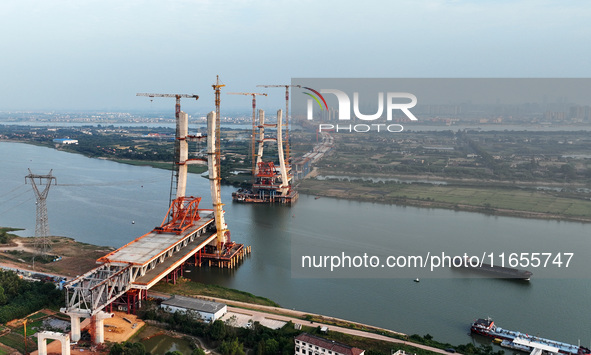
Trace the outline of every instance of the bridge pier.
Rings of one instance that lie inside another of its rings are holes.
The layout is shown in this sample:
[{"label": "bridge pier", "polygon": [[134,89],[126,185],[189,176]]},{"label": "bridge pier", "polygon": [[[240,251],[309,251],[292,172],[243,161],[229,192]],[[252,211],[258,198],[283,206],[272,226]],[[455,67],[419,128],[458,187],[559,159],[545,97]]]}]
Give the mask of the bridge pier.
[{"label": "bridge pier", "polygon": [[[92,316],[91,317],[91,332],[94,339],[93,340],[94,344],[99,344],[104,342],[104,320],[112,317],[115,315],[112,313],[108,313],[103,311],[99,311],[99,312]],[[75,311],[67,311],[64,309],[59,310],[71,317],[71,334],[70,339],[76,342],[81,339],[81,318],[89,318],[89,312]]]},{"label": "bridge pier", "polygon": [[88,317],[88,313],[76,312],[64,312],[64,310],[61,311],[63,312],[69,316],[70,316],[71,320],[71,340],[76,342],[80,340],[81,336],[81,318],[85,318]]},{"label": "bridge pier", "polygon": [[94,329],[95,331],[93,344],[100,344],[104,342],[104,320],[107,319],[112,318],[115,314],[100,311],[91,318],[91,322],[94,322]]}]

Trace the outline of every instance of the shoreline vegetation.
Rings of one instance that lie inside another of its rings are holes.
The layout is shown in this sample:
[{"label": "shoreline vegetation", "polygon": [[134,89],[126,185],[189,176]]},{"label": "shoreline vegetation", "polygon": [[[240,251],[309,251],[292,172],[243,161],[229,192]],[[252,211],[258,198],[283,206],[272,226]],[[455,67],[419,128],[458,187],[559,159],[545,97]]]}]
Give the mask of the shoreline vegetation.
[{"label": "shoreline vegetation", "polygon": [[364,180],[360,177],[353,177],[349,180],[329,179],[319,180],[314,178],[303,180],[298,187],[299,192],[303,194],[369,202],[428,208],[440,208],[452,210],[523,218],[546,219],[591,223],[591,201],[586,198],[577,196],[576,192],[568,193],[550,190],[539,190],[532,188],[498,185],[477,185],[473,182],[461,184],[457,183],[449,183],[445,185],[438,185],[427,183],[408,183],[392,181],[382,182],[375,182]]},{"label": "shoreline vegetation", "polygon": [[211,284],[207,284],[191,281],[185,278],[181,278],[177,284],[161,283],[156,284],[151,290],[168,294],[177,294],[187,296],[198,296],[213,297],[257,305],[273,307],[281,307],[279,304],[267,298],[254,295],[248,292],[232,289],[217,285]]}]

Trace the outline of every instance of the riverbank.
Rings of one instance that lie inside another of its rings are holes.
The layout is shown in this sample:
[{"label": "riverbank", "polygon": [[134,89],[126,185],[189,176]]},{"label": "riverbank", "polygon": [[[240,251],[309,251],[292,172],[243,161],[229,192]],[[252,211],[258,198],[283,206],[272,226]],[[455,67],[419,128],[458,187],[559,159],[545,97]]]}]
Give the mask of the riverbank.
[{"label": "riverbank", "polygon": [[446,354],[445,349],[454,347],[450,344],[444,344],[428,339],[433,346],[418,343],[410,340],[423,337],[411,336],[387,329],[318,314],[303,312],[279,307],[259,305],[250,303],[215,297],[206,297],[196,294],[189,294],[182,292],[183,288],[172,284],[169,289],[172,293],[165,293],[149,291],[149,296],[157,298],[167,298],[177,293],[205,300],[228,304],[228,311],[248,315],[252,317],[264,318],[300,324],[303,330],[311,331],[325,326],[330,330],[322,336],[331,340],[338,341],[370,351],[387,352],[395,343],[397,349],[401,349],[409,353],[422,354],[433,353]]},{"label": "riverbank", "polygon": [[280,307],[277,303],[265,297],[257,296],[247,292],[231,289],[216,285],[191,282],[187,279],[181,278],[177,284],[161,283],[154,286],[152,290],[163,293],[171,293],[190,296],[197,295],[208,297],[216,297],[251,304],[274,307]]},{"label": "riverbank", "polygon": [[438,185],[416,183],[410,184],[394,182],[376,182],[357,180],[347,180],[329,179],[325,180],[307,179],[301,182],[299,186],[299,193],[326,197],[427,208],[441,208],[462,211],[526,218],[562,220],[591,223],[591,201],[587,199],[568,196],[560,196],[558,192],[545,190],[523,189],[519,187]]},{"label": "riverbank", "polygon": [[114,249],[111,247],[105,247],[79,242],[71,238],[54,236],[50,237],[51,245],[51,250],[46,258],[39,255],[35,247],[35,237],[24,238],[9,234],[10,238],[8,242],[4,244],[0,244],[0,264],[6,267],[17,269],[32,273],[46,273],[71,278],[75,276],[80,275],[96,267],[96,260]]}]

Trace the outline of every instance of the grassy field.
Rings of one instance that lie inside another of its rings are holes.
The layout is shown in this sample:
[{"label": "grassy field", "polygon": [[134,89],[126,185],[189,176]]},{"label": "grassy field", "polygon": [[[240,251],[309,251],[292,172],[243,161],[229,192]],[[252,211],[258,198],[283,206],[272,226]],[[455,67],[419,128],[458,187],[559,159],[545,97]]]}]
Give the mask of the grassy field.
[{"label": "grassy field", "polygon": [[[27,337],[33,336],[33,335],[37,333],[43,324],[43,320],[36,321],[32,321],[32,319],[28,319],[30,320],[27,323]],[[12,333],[15,333],[21,335],[24,339],[24,327],[20,326],[12,330]]]},{"label": "grassy field", "polygon": [[181,279],[176,285],[165,283],[160,283],[153,287],[152,290],[165,293],[192,296],[197,295],[215,297],[261,305],[279,307],[278,304],[266,298],[254,295],[250,293],[233,289],[231,289],[216,285],[208,285],[200,283],[188,281],[187,279]]},{"label": "grassy field", "polygon": [[302,182],[299,189],[300,193],[332,197],[361,200],[375,202],[425,207],[444,208],[523,217],[573,220],[591,222],[591,201],[587,199],[571,197],[560,196],[558,192],[516,188],[512,187],[483,187],[421,184],[377,183],[358,181],[350,181],[322,180],[307,179]]},{"label": "grassy field", "polygon": [[[24,339],[23,335],[16,333],[12,332],[0,337],[0,342],[24,354],[25,352]],[[27,339],[27,352],[33,351],[37,349],[37,342],[32,338],[28,336]]]}]

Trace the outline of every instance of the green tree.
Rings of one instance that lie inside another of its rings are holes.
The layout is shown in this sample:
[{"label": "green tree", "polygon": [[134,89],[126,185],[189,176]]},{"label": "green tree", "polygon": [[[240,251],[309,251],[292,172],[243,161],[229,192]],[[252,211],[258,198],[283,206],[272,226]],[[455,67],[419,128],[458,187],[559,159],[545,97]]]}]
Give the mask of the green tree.
[{"label": "green tree", "polygon": [[256,355],[264,355],[265,344],[264,340],[262,340],[258,342],[256,350]]},{"label": "green tree", "polygon": [[0,305],[5,305],[7,302],[7,298],[4,292],[4,289],[1,285],[0,287]]},{"label": "green tree", "polygon": [[212,339],[217,340],[221,340],[225,338],[227,332],[226,330],[226,326],[224,322],[220,320],[215,320],[211,325],[209,331],[209,333]]},{"label": "green tree", "polygon": [[219,348],[218,347],[219,352],[223,355],[245,355],[243,344],[239,342],[237,338],[235,338],[231,341],[223,341]]},{"label": "green tree", "polygon": [[204,350],[200,348],[197,348],[192,351],[191,355],[205,355],[205,351]]},{"label": "green tree", "polygon": [[9,241],[9,237],[6,231],[5,230],[1,230],[3,231],[0,231],[0,242],[1,244],[5,244]]},{"label": "green tree", "polygon": [[121,344],[114,344],[109,351],[109,355],[146,355],[145,346],[141,343],[137,343],[125,342]]},{"label": "green tree", "polygon": [[279,349],[279,343],[274,339],[269,339],[265,341],[265,355],[274,355],[278,353]]}]

